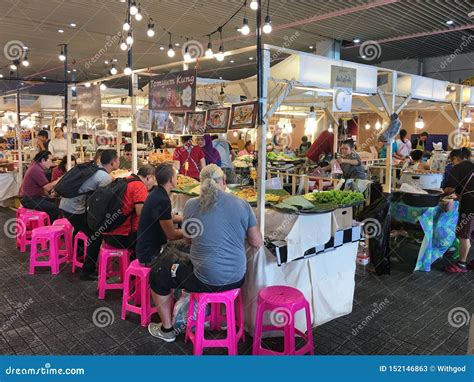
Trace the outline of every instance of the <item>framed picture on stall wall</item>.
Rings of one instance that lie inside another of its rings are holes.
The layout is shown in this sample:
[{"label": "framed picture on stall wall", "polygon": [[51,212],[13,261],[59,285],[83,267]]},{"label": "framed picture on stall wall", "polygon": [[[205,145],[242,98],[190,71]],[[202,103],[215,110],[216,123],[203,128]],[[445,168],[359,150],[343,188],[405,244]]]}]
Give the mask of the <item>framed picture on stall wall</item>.
[{"label": "framed picture on stall wall", "polygon": [[256,118],[257,114],[257,104],[256,100],[251,102],[248,102],[232,105],[231,120],[230,125],[230,129],[253,128],[255,127]]},{"label": "framed picture on stall wall", "polygon": [[186,113],[185,134],[194,135],[203,135],[206,131],[206,111],[201,111],[197,112],[190,112]]},{"label": "framed picture on stall wall", "polygon": [[166,133],[171,134],[176,134],[181,135],[184,133],[185,123],[185,114],[175,114],[171,113],[167,121]]},{"label": "framed picture on stall wall", "polygon": [[152,131],[164,133],[166,129],[169,113],[165,112],[153,112],[152,116],[152,120],[151,129]]},{"label": "framed picture on stall wall", "polygon": [[223,133],[227,132],[228,128],[230,112],[230,107],[225,107],[221,108],[213,109],[207,111],[206,129],[205,133]]}]

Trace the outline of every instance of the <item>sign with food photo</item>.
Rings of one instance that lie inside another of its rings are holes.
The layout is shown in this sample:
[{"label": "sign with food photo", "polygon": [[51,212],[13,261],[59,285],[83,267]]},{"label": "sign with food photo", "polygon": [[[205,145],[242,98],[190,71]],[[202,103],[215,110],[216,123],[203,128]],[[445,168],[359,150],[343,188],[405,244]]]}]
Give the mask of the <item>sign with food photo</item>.
[{"label": "sign with food photo", "polygon": [[162,111],[181,112],[194,111],[196,100],[196,89],[197,75],[196,70],[186,70],[188,71],[175,72],[155,77],[149,84],[149,107],[151,110]]},{"label": "sign with food photo", "polygon": [[230,107],[224,107],[222,108],[207,110],[206,133],[223,133],[227,132],[228,128],[229,119],[230,111]]},{"label": "sign with food photo", "polygon": [[230,125],[230,129],[252,128],[256,127],[255,126],[257,111],[257,102],[251,101],[253,102],[249,102],[232,105],[231,121]]},{"label": "sign with food photo", "polygon": [[161,132],[164,133],[166,129],[167,124],[169,115],[169,113],[165,112],[153,112],[152,115],[151,131]]},{"label": "sign with food photo", "polygon": [[166,133],[169,134],[176,134],[181,135],[184,133],[185,121],[185,115],[183,114],[170,114],[168,119],[167,122]]},{"label": "sign with food photo", "polygon": [[190,112],[186,113],[185,133],[191,135],[203,135],[206,131],[206,111],[200,111],[198,112]]}]

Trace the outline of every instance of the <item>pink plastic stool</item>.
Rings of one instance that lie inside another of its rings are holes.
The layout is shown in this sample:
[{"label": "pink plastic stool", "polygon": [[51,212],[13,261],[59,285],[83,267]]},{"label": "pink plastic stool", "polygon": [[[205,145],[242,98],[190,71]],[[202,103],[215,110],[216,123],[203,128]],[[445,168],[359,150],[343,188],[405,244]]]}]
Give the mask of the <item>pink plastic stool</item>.
[{"label": "pink plastic stool", "polygon": [[[125,274],[128,267],[130,254],[128,250],[124,249],[119,249],[111,247],[104,243],[101,246],[99,254],[99,266],[98,283],[99,299],[104,299],[107,290],[119,289],[123,289],[124,286]],[[107,283],[108,277],[113,277],[117,275],[120,279],[120,282],[116,283]],[[118,258],[119,264],[119,270],[113,270],[113,260]]]},{"label": "pink plastic stool", "polygon": [[73,255],[73,233],[74,229],[71,223],[66,218],[62,218],[54,221],[52,225],[62,227],[65,231],[65,242],[61,242],[60,252],[60,256],[67,258],[68,263],[72,261]]},{"label": "pink plastic stool", "polygon": [[[65,233],[64,229],[62,227],[54,226],[46,226],[33,229],[31,243],[30,265],[29,274],[33,275],[36,267],[50,267],[52,274],[59,274],[59,265],[67,261],[66,257],[61,258],[59,253],[60,245],[60,240],[64,239]],[[49,247],[43,252],[38,251],[37,245],[46,246],[49,242]],[[49,256],[49,260],[39,260],[39,257]]]},{"label": "pink plastic stool", "polygon": [[16,228],[16,240],[17,246],[21,252],[26,252],[26,245],[31,245],[32,230],[36,228],[50,225],[49,215],[45,212],[22,208],[17,211]]},{"label": "pink plastic stool", "polygon": [[151,306],[149,279],[151,269],[140,265],[138,260],[133,260],[127,269],[125,275],[124,291],[123,293],[121,318],[125,321],[127,311],[141,315],[141,326],[147,326],[151,321],[152,314],[157,312],[156,307]]},{"label": "pink plastic stool", "polygon": [[[202,355],[204,347],[228,347],[228,355],[237,355],[237,345],[240,340],[245,341],[242,297],[240,288],[232,290],[215,293],[191,293],[188,311],[188,320],[185,341],[190,339],[194,346],[193,351],[193,355]],[[204,337],[204,330],[205,322],[210,322],[210,326],[211,330],[220,329],[223,320],[226,320],[227,332],[227,338],[210,340]],[[211,314],[206,317],[206,308],[207,304],[211,304]],[[226,315],[220,313],[221,304],[224,304],[226,308]],[[196,319],[194,319],[194,303],[198,305]],[[238,313],[237,318],[235,312],[235,303],[237,303],[237,309]]]},{"label": "pink plastic stool", "polygon": [[[88,238],[82,231],[80,231],[75,235],[74,240],[74,245],[72,263],[72,273],[75,273],[76,266],[78,268],[82,268],[85,259],[87,254]],[[81,256],[78,252],[78,247],[79,241],[83,241],[83,253]]]},{"label": "pink plastic stool", "polygon": [[[255,330],[253,342],[253,355],[302,355],[308,353],[314,355],[314,348],[309,304],[302,293],[297,289],[286,286],[270,286],[259,291],[257,313]],[[283,331],[284,335],[284,352],[282,353],[262,348],[261,343],[262,333],[266,331]],[[307,329],[307,334],[305,334],[295,328],[294,321],[295,313],[302,309],[305,309]],[[305,339],[307,343],[296,351],[295,346],[295,334]],[[270,317],[271,325],[263,325],[264,313],[270,311]]]}]

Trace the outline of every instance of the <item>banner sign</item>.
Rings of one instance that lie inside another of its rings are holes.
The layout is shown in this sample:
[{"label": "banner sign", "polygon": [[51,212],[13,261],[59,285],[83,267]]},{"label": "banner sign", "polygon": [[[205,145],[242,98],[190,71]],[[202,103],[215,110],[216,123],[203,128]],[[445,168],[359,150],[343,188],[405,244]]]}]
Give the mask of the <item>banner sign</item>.
[{"label": "banner sign", "polygon": [[352,89],[348,88],[339,88],[335,87],[333,95],[333,103],[332,112],[350,112],[352,104]]},{"label": "banner sign", "polygon": [[89,87],[82,86],[78,86],[76,90],[77,98],[77,109],[78,119],[87,120],[98,119],[102,119],[101,98],[101,94],[99,85],[93,85]]},{"label": "banner sign", "polygon": [[196,70],[186,70],[188,71],[175,72],[156,77],[149,83],[149,110],[179,112],[194,111],[196,102],[196,93],[197,75]]},{"label": "banner sign", "polygon": [[357,69],[338,66],[336,65],[331,65],[331,88],[339,87],[344,88],[349,88],[355,91],[356,87]]}]

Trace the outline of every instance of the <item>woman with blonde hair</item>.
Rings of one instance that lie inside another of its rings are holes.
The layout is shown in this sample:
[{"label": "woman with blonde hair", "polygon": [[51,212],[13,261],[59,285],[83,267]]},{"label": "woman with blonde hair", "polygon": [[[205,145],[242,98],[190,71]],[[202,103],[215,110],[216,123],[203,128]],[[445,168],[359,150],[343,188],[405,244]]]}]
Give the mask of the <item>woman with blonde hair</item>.
[{"label": "woman with blonde hair", "polygon": [[148,328],[151,335],[167,342],[173,342],[176,336],[171,319],[171,289],[185,289],[190,292],[211,293],[240,288],[243,283],[246,270],[245,239],[253,248],[258,248],[263,245],[262,237],[258,229],[256,219],[253,211],[247,202],[231,194],[225,192],[226,186],[224,173],[217,165],[212,164],[203,168],[200,174],[201,186],[201,193],[199,197],[191,199],[187,202],[184,210],[183,229],[186,240],[191,243],[190,261],[171,264],[168,260],[162,259],[153,267],[150,277],[150,283],[153,299],[161,320],[161,324],[151,323]]}]

